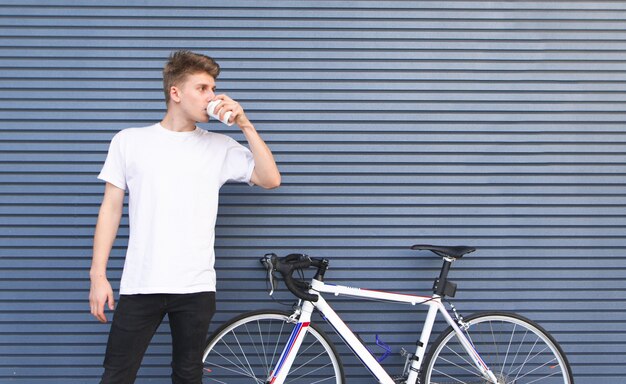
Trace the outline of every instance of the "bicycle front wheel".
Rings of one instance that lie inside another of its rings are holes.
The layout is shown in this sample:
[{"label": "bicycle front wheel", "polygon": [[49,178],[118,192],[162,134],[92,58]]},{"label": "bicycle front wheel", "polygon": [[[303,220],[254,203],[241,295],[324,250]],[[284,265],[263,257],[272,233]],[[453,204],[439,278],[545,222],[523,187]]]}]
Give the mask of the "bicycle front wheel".
[{"label": "bicycle front wheel", "polygon": [[[295,324],[288,321],[290,313],[264,310],[246,313],[229,321],[223,325],[210,337],[203,356],[204,368],[203,383],[226,383],[230,384],[249,383],[266,383],[272,370],[276,365],[285,345],[288,341]],[[316,383],[331,384],[344,384],[343,367],[337,352],[325,334],[315,324],[310,324],[308,331],[298,352],[286,381],[290,384],[312,384]]]},{"label": "bicycle front wheel", "polygon": [[[480,356],[498,379],[498,384],[574,384],[570,366],[561,348],[551,335],[536,323],[519,315],[510,313],[488,312],[472,315],[465,319],[469,327],[465,333]],[[478,370],[461,344],[454,330],[449,326],[435,342],[424,359],[422,383],[431,384],[454,383],[470,383],[483,384],[488,383]]]}]

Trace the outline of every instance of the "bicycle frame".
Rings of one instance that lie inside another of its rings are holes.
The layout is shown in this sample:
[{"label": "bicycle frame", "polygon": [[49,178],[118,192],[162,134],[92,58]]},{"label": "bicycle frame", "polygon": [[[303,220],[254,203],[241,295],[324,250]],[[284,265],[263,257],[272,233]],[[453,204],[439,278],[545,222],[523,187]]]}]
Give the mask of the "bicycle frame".
[{"label": "bicycle frame", "polygon": [[493,383],[497,383],[496,377],[476,351],[468,338],[445,308],[439,295],[427,296],[412,295],[349,287],[347,286],[327,284],[313,278],[310,293],[319,295],[317,302],[303,301],[302,309],[292,332],[291,336],[269,378],[269,384],[281,384],[285,381],[298,350],[307,332],[313,310],[317,308],[335,331],[353,351],[363,364],[381,384],[391,384],[395,383],[376,359],[323,298],[322,293],[385,301],[414,305],[425,305],[429,307],[427,315],[414,356],[411,362],[406,382],[411,384],[416,383],[423,359],[438,311],[456,333],[461,344],[485,378]]}]

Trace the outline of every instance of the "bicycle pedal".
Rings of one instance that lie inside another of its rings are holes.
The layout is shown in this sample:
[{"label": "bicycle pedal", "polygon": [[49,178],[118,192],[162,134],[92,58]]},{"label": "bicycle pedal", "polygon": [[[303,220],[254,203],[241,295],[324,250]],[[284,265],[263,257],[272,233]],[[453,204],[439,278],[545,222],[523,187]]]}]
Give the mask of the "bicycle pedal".
[{"label": "bicycle pedal", "polygon": [[403,376],[397,376],[392,378],[393,382],[397,384],[406,384],[407,377]]}]

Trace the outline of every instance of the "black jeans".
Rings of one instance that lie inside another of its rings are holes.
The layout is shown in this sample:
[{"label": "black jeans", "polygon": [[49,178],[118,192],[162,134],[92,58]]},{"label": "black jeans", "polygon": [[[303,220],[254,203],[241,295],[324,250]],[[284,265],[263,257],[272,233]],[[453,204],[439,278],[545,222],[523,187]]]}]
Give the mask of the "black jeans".
[{"label": "black jeans", "polygon": [[166,314],[168,315],[172,339],[172,384],[201,384],[203,370],[202,357],[211,318],[215,312],[215,292],[202,292],[189,294],[157,294],[121,295],[115,310],[110,330],[104,363],[105,370],[100,384],[130,384],[134,382],[145,352],[153,336]]}]

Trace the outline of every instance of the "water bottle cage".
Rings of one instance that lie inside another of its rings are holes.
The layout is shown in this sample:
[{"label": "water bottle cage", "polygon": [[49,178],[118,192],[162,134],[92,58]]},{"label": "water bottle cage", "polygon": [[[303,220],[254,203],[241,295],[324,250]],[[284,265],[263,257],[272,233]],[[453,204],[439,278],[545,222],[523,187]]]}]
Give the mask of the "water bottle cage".
[{"label": "water bottle cage", "polygon": [[391,355],[391,347],[385,343],[385,342],[380,339],[378,334],[375,335],[376,341],[376,345],[383,349],[384,351],[382,355],[378,357],[376,357],[376,355],[365,343],[358,333],[355,332],[355,335],[367,349],[370,353],[370,354],[376,358],[377,362],[381,362],[385,359],[390,355]]},{"label": "water bottle cage", "polygon": [[454,297],[456,293],[457,284],[446,279],[442,281],[438,278],[434,282],[433,287],[433,291],[436,295]]}]

